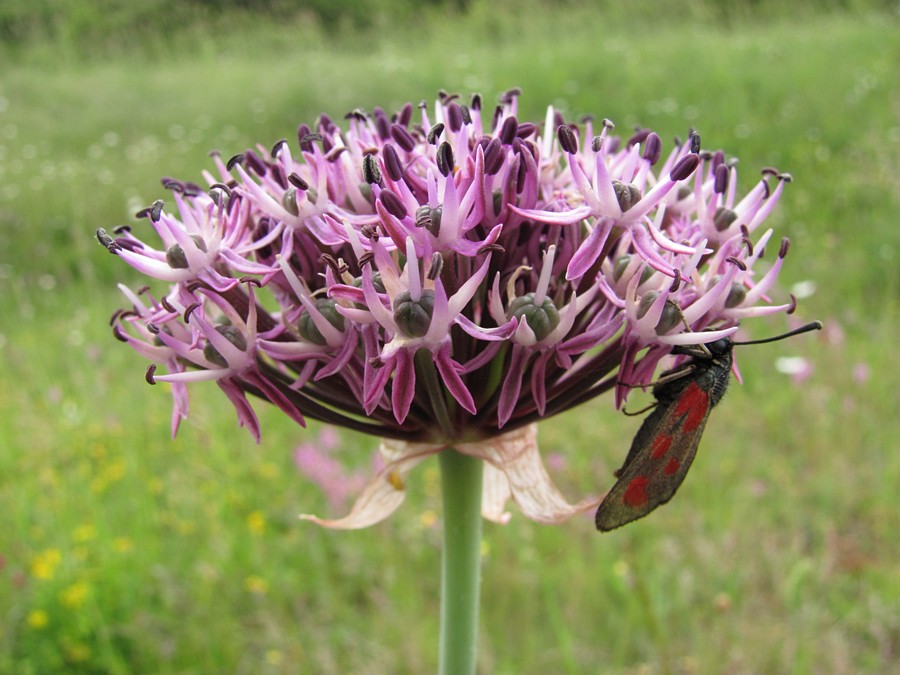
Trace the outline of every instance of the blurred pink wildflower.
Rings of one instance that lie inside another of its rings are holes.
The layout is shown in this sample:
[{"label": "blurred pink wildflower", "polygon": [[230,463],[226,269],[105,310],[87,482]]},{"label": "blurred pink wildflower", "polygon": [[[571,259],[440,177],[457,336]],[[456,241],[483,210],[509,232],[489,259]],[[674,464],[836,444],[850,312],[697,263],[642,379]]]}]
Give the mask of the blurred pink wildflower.
[{"label": "blurred pink wildflower", "polygon": [[350,472],[332,455],[339,447],[339,436],[333,429],[325,427],[314,441],[305,442],[294,450],[294,460],[297,468],[323,491],[332,509],[336,510],[344,506],[350,496],[359,492],[365,485],[367,480],[363,472]]},{"label": "blurred pink wildflower", "polygon": [[[511,496],[528,516],[554,523],[597,504],[592,498],[571,506],[554,488],[540,460],[533,423],[613,390],[619,407],[632,387],[650,382],[659,363],[677,345],[706,343],[732,334],[743,319],[793,310],[795,301],[774,305],[768,297],[788,251],[787,241],[771,245],[772,231],[762,227],[791,177],[768,168],[743,198],[737,192],[737,166],[720,151],[704,151],[694,132],[665,155],[658,135],[646,129],[620,140],[609,121],[571,123],[551,107],[542,126],[518,120],[518,91],[509,91],[494,110],[484,111],[479,95],[467,103],[443,93],[432,107],[407,105],[394,114],[353,110],[343,128],[322,114],[313,126],[300,125],[296,145],[282,140],[269,149],[259,145],[227,160],[213,154],[214,170],[203,174],[206,187],[166,178],[175,210],[158,201],[139,213],[150,225],[97,231],[99,242],[141,273],[172,285],[161,297],[122,288],[131,306],[113,316],[114,334],[156,364],[146,372],[149,383],[170,382],[175,396],[172,431],[188,413],[187,383],[214,380],[233,403],[240,423],[259,439],[259,423],[247,395],[273,403],[301,426],[307,417],[381,437],[384,466],[365,489],[347,519],[320,522],[336,527],[362,527],[384,518],[403,501],[405,476],[417,462],[450,446],[486,461],[484,514],[505,521],[504,504]],[[297,464],[337,500],[341,476],[326,453],[301,446]],[[162,244],[145,243],[150,228]],[[778,254],[763,264],[764,251]]]}]

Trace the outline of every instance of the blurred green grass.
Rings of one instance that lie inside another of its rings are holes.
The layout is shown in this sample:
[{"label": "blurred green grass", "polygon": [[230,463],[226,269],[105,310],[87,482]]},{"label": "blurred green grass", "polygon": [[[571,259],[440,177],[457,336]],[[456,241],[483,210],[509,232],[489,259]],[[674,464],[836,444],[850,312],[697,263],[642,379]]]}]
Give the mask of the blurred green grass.
[{"label": "blurred green grass", "polygon": [[[121,303],[114,282],[144,283],[93,242],[93,229],[130,221],[132,212],[162,195],[160,175],[196,179],[214,147],[229,155],[258,141],[268,146],[323,110],[336,119],[355,106],[392,108],[433,96],[439,88],[483,92],[488,100],[511,85],[523,86],[522,117],[541,120],[546,104],[613,119],[621,132],[638,123],[671,137],[697,126],[706,145],[741,157],[741,188],[748,189],[762,166],[775,165],[795,177],[773,220],[794,244],[782,277],[784,288],[812,279],[819,290],[801,303],[801,314],[827,322],[826,334],[740,352],[745,386],[735,386],[713,417],[691,474],[675,502],[634,526],[600,537],[588,518],[550,529],[516,518],[508,527],[486,526],[481,672],[886,672],[900,657],[900,511],[894,342],[898,333],[900,97],[896,14],[854,2],[850,10],[748,3],[729,21],[710,3],[663,4],[636,3],[629,12],[604,2],[586,9],[569,3],[502,5],[475,2],[465,14],[444,15],[433,9],[359,33],[326,34],[304,22],[243,21],[188,24],[174,36],[149,33],[108,44],[65,43],[61,56],[47,40],[7,50],[0,85],[0,504],[0,672],[216,672],[419,673],[434,670],[438,595],[437,474],[430,464],[414,473],[408,502],[391,521],[363,532],[331,534],[295,520],[300,512],[328,512],[328,501],[293,466],[292,449],[319,431],[296,429],[262,405],[263,444],[237,431],[233,413],[214,386],[192,388],[192,418],[170,442],[168,396],[143,384],[143,361],[110,337],[105,318]],[[542,449],[565,459],[553,475],[569,497],[606,490],[637,425],[602,401],[542,424]],[[813,377],[797,387],[772,366],[776,354],[804,354],[818,366]],[[367,469],[375,440],[344,434],[340,457],[352,468]],[[782,321],[758,321],[748,328],[760,336],[783,329]]]}]

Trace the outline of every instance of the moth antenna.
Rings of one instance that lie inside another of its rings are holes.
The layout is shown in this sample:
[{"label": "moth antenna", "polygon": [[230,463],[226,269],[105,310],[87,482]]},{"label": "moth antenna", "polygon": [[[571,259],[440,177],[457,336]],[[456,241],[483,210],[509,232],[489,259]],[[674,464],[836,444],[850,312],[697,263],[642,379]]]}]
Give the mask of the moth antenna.
[{"label": "moth antenna", "polygon": [[823,327],[823,322],[816,320],[798,328],[788,332],[768,338],[749,341],[737,342],[732,342],[733,345],[743,345],[760,344],[778,341],[800,334],[806,333],[815,330],[821,330]]}]

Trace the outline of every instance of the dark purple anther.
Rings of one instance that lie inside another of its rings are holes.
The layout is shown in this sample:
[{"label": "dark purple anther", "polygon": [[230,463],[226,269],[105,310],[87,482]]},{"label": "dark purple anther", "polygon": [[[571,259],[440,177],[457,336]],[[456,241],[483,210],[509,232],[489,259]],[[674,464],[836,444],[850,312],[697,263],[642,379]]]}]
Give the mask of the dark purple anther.
[{"label": "dark purple anther", "polygon": [[656,133],[652,132],[646,137],[644,144],[643,158],[649,162],[651,166],[655,165],[659,159],[661,154],[662,146],[660,138]]},{"label": "dark purple anther", "polygon": [[135,215],[136,218],[145,218],[149,217],[153,222],[157,222],[161,214],[164,204],[163,200],[156,200],[151,206],[140,210]]},{"label": "dark purple anther", "polygon": [[516,135],[518,128],[518,122],[515,116],[512,116],[505,119],[502,125],[498,136],[503,144],[507,145],[511,144],[516,137]]},{"label": "dark purple anther", "polygon": [[638,129],[628,140],[625,147],[629,148],[636,144],[642,143],[652,132],[648,129]]},{"label": "dark purple anther", "polygon": [[443,266],[443,258],[440,252],[436,252],[432,254],[431,265],[427,277],[428,279],[433,281],[440,276]]},{"label": "dark purple anther", "polygon": [[781,258],[785,258],[789,250],[790,244],[790,240],[786,237],[782,239],[778,255],[780,259]]},{"label": "dark purple anther", "polygon": [[461,130],[463,123],[462,114],[460,110],[460,106],[454,102],[447,107],[447,123],[451,131],[455,133]]},{"label": "dark purple anther", "polygon": [[736,266],[741,271],[747,271],[747,266],[745,262],[733,256],[729,256],[725,258],[725,261],[730,263]]},{"label": "dark purple anther", "polygon": [[184,182],[183,185],[183,189],[182,191],[185,196],[192,197],[197,196],[204,193],[206,191],[196,183],[192,182]]},{"label": "dark purple anther", "polygon": [[375,119],[375,123],[379,136],[383,140],[387,140],[391,138],[391,124],[389,119],[383,109],[377,106],[373,111],[373,115]]},{"label": "dark purple anther", "polygon": [[227,161],[226,166],[226,170],[230,171],[238,164],[244,162],[245,154],[240,153],[233,156]]},{"label": "dark purple anther", "polygon": [[415,148],[415,141],[411,134],[403,127],[398,124],[393,124],[390,128],[390,135],[401,148],[407,152],[412,152]]},{"label": "dark purple anther", "polygon": [[444,133],[445,125],[442,123],[437,123],[429,130],[426,136],[426,140],[430,145],[435,145],[440,137]]},{"label": "dark purple anther", "polygon": [[335,124],[327,114],[322,113],[317,120],[317,126],[322,132],[326,134],[330,134],[334,132],[337,128]]},{"label": "dark purple anther", "polygon": [[388,189],[385,189],[380,192],[379,198],[388,212],[399,220],[404,219],[409,212],[397,194]]},{"label": "dark purple anther", "polygon": [[537,126],[530,122],[519,123],[516,134],[518,138],[523,139],[527,138],[536,132]]},{"label": "dark purple anther", "polygon": [[398,123],[405,127],[408,127],[412,116],[413,111],[413,107],[411,103],[407,102],[401,109],[398,114]]},{"label": "dark purple anther", "polygon": [[716,168],[720,165],[725,163],[725,155],[723,151],[719,150],[713,154],[711,162],[711,168],[714,173]]},{"label": "dark purple anther", "polygon": [[560,125],[557,129],[557,134],[561,149],[568,154],[575,154],[578,150],[578,143],[577,138],[572,128],[566,125]]},{"label": "dark purple anther", "polygon": [[454,168],[454,158],[452,148],[448,142],[442,142],[438,147],[436,155],[437,166],[442,175],[446,177],[450,175]]},{"label": "dark purple anther", "polygon": [[323,141],[323,137],[319,134],[315,133],[310,133],[300,138],[300,145],[302,150],[306,152],[313,153],[314,151],[314,144],[317,142]]},{"label": "dark purple anther", "polygon": [[385,144],[382,151],[384,167],[387,174],[390,179],[395,182],[400,181],[403,176],[403,166],[395,149],[392,144]]},{"label": "dark purple anther", "polygon": [[270,174],[274,181],[283,189],[287,189],[288,185],[287,176],[286,172],[281,164],[269,164]]},{"label": "dark purple anther", "polygon": [[281,150],[283,146],[287,145],[287,139],[281,139],[275,143],[272,148],[270,154],[273,159],[276,159]]},{"label": "dark purple anther", "polygon": [[191,316],[195,310],[199,309],[203,305],[199,302],[195,302],[186,307],[184,311],[182,316],[184,323],[189,323]]},{"label": "dark purple anther", "polygon": [[309,186],[307,182],[300,176],[297,173],[293,172],[288,176],[288,182],[299,190],[304,191],[308,190]]},{"label": "dark purple anther", "polygon": [[[332,147],[325,153],[325,160],[331,163],[335,162],[339,158],[341,154],[348,151],[348,148],[345,146],[338,146]],[[325,139],[325,143],[322,145],[328,145],[328,139]]]},{"label": "dark purple anther", "polygon": [[462,121],[464,125],[468,125],[472,123],[472,120],[469,108],[465,104],[460,104],[460,112],[462,117]]},{"label": "dark purple anther", "polygon": [[516,193],[521,194],[525,187],[528,169],[528,164],[520,156],[518,159],[519,162],[517,172]]},{"label": "dark purple anther", "polygon": [[482,99],[481,94],[477,93],[473,93],[471,100],[470,107],[473,110],[480,111],[482,107]]},{"label": "dark purple anther", "polygon": [[499,171],[502,166],[504,158],[504,154],[502,150],[502,142],[496,137],[491,139],[484,151],[484,155],[485,173],[489,175],[494,175]]},{"label": "dark purple anther", "polygon": [[380,184],[382,180],[381,172],[374,154],[365,154],[363,161],[362,172],[364,181],[369,185]]},{"label": "dark purple anther", "polygon": [[559,110],[554,110],[554,127],[557,128],[566,125],[564,117]]},{"label": "dark purple anther", "polygon": [[501,106],[497,106],[494,110],[491,123],[491,130],[495,131],[503,112],[503,108]]},{"label": "dark purple anther", "polygon": [[790,307],[784,312],[788,315],[792,315],[796,311],[798,303],[797,297],[792,293],[789,294],[790,302]]},{"label": "dark purple anther", "polygon": [[118,246],[113,238],[108,234],[104,228],[98,228],[96,231],[96,236],[100,244],[104,246],[109,252],[114,253],[118,248]]},{"label": "dark purple anther", "polygon": [[720,194],[724,194],[728,187],[730,171],[728,167],[724,164],[720,164],[715,168],[714,181],[714,192]]},{"label": "dark purple anther", "polygon": [[517,98],[521,96],[522,92],[521,88],[517,87],[512,87],[501,95],[500,98],[501,103],[506,104],[510,104],[514,103]]},{"label": "dark purple anther", "polygon": [[700,161],[699,155],[694,154],[689,154],[682,158],[675,166],[670,173],[670,178],[674,181],[678,181],[685,180],[693,174],[697,167]]},{"label": "dark purple anther", "polygon": [[246,153],[245,158],[247,167],[256,173],[260,177],[265,176],[267,172],[267,166],[259,156],[258,154],[251,150]]},{"label": "dark purple anther", "polygon": [[313,151],[312,142],[305,142],[305,139],[312,133],[310,128],[306,123],[299,125],[297,135],[299,144],[302,151],[309,152]]}]

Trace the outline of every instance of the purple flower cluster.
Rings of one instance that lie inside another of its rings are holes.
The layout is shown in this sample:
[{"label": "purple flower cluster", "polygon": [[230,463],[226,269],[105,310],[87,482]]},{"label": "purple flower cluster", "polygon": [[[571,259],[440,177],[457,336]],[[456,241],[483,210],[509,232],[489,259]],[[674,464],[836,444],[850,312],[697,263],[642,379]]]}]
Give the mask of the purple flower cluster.
[{"label": "purple flower cluster", "polygon": [[[323,114],[312,127],[301,124],[296,145],[281,140],[269,150],[260,146],[226,160],[214,153],[215,172],[203,174],[206,186],[166,179],[174,210],[159,200],[139,214],[148,224],[97,233],[102,244],[141,273],[171,284],[162,295],[122,288],[132,307],[114,315],[114,334],[155,364],[146,374],[148,382],[171,382],[174,398],[173,433],[188,411],[187,382],[215,380],[236,408],[240,422],[259,439],[259,423],[246,394],[272,402],[301,426],[307,417],[402,442],[473,442],[523,427],[614,389],[620,405],[630,386],[651,382],[658,363],[676,345],[706,343],[734,333],[741,318],[791,310],[795,303],[772,305],[767,296],[789,247],[784,240],[772,264],[759,264],[773,232],[762,228],[790,176],[767,169],[746,196],[738,197],[736,167],[722,152],[701,151],[699,137],[693,133],[664,157],[660,136],[643,128],[625,140],[613,135],[609,120],[569,122],[551,107],[542,126],[517,119],[517,91],[509,91],[491,112],[476,95],[468,104],[442,93],[433,107],[407,105],[394,114],[353,110],[342,127]],[[138,231],[153,228],[161,244],[153,245]]]}]

